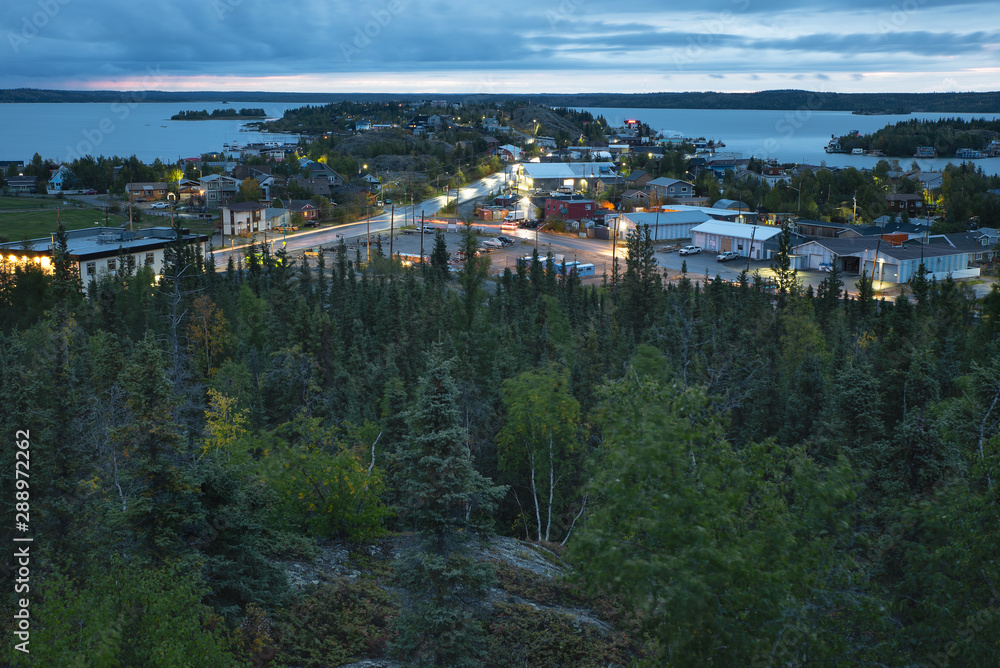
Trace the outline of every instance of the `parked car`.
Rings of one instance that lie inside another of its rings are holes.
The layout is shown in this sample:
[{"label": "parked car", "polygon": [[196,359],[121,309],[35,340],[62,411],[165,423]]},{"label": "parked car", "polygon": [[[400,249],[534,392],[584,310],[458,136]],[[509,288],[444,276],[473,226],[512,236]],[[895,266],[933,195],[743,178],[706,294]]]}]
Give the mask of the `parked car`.
[{"label": "parked car", "polygon": [[150,205],[150,209],[164,209],[169,208],[170,204],[166,202],[156,202]]},{"label": "parked car", "polygon": [[698,254],[702,251],[701,247],[696,246],[692,245],[687,245],[689,246],[685,246],[678,251],[679,255],[683,255]]},{"label": "parked car", "polygon": [[436,228],[432,225],[423,225],[421,229],[424,234],[433,234],[436,232]]},{"label": "parked car", "polygon": [[310,257],[310,256],[314,257],[319,255],[319,250],[315,248],[307,248],[303,250],[303,256]]},{"label": "parked car", "polygon": [[495,250],[504,247],[504,244],[500,240],[493,238],[484,240],[481,244],[482,247],[491,250]]},{"label": "parked car", "polygon": [[716,259],[720,262],[726,262],[732,260],[739,259],[740,257],[739,253],[735,251],[725,251],[725,252],[718,254]]},{"label": "parked car", "polygon": [[517,243],[515,239],[504,235],[500,235],[495,238],[498,240],[505,246],[511,246]]}]

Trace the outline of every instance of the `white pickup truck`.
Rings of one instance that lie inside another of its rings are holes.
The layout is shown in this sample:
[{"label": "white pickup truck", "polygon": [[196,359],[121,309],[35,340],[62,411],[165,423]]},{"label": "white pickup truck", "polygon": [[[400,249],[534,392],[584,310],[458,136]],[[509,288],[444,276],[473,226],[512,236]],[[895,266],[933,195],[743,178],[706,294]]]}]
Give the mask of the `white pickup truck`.
[{"label": "white pickup truck", "polygon": [[683,247],[678,251],[679,255],[685,255],[698,254],[702,251],[701,247],[692,245],[688,245]]}]

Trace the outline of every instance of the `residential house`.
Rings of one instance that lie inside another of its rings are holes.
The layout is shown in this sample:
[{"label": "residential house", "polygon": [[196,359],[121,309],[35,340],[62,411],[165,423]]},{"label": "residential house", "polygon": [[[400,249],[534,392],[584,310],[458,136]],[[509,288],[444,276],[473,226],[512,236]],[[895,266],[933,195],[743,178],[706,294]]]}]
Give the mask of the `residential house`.
[{"label": "residential house", "polygon": [[653,176],[646,171],[641,169],[632,171],[629,175],[625,177],[627,187],[635,189],[643,189],[653,180]]},{"label": "residential house", "polygon": [[310,176],[308,178],[315,179],[325,179],[332,187],[341,186],[346,182],[345,179],[325,163],[321,162],[311,161],[308,163]]},{"label": "residential house", "polygon": [[205,192],[205,204],[207,208],[216,209],[220,208],[224,205],[233,202],[238,192],[241,181],[237,179],[227,176],[218,174],[211,174],[198,179]]},{"label": "residential house", "polygon": [[61,192],[68,188],[68,184],[75,178],[72,172],[67,166],[63,165],[54,170],[49,179],[47,187],[49,193],[56,193]]},{"label": "residential house", "polygon": [[626,190],[621,197],[621,204],[623,211],[632,208],[640,208],[648,206],[650,202],[650,194],[642,190],[634,190]]},{"label": "residential house", "polygon": [[922,194],[887,194],[886,197],[890,213],[894,213],[900,215],[905,212],[910,217],[924,216],[924,199]]},{"label": "residential house", "polygon": [[649,181],[646,185],[646,189],[652,194],[660,198],[669,198],[677,200],[682,200],[690,198],[694,196],[694,184],[682,180],[662,177]]},{"label": "residential house", "polygon": [[561,218],[565,220],[580,220],[593,218],[597,209],[597,202],[591,199],[570,197],[558,198],[548,197],[545,201],[545,218]]},{"label": "residential house", "polygon": [[520,161],[522,151],[519,147],[509,144],[498,147],[496,150],[496,155],[502,160],[506,162],[511,163]]},{"label": "residential house", "polygon": [[270,229],[265,213],[266,207],[258,202],[242,202],[240,203],[227,203],[222,206],[222,234],[232,236],[250,236],[254,233]]},{"label": "residential house", "polygon": [[[169,227],[154,227],[133,232],[122,228],[97,227],[66,231],[69,259],[78,270],[85,292],[89,292],[91,285],[105,275],[115,275],[122,267],[122,263],[126,262],[136,269],[150,267],[155,274],[160,274],[164,267],[164,249],[178,238],[175,230]],[[32,250],[25,250],[25,243],[20,241],[0,245],[0,271],[10,271],[14,266],[35,263],[47,273],[53,272],[54,240],[51,236],[32,240],[28,245]],[[181,229],[182,240],[204,254],[209,236],[190,234],[187,229]]]},{"label": "residential house", "polygon": [[316,221],[320,213],[319,209],[309,200],[289,200],[288,205],[288,209],[291,213],[299,215],[303,221],[307,222]]},{"label": "residential house", "polygon": [[0,160],[0,172],[2,175],[6,175],[12,166],[19,175],[23,172],[25,165],[24,160]]},{"label": "residential house", "polygon": [[15,177],[5,177],[6,188],[13,194],[29,194],[37,192],[36,177],[32,176],[27,177],[21,176]]},{"label": "residential house", "polygon": [[127,184],[125,189],[130,201],[150,201],[174,200],[174,194],[169,192],[167,182],[141,182]]},{"label": "residential house", "polygon": [[334,187],[340,188],[344,187],[343,184],[337,186],[333,186],[330,181],[325,178],[319,178],[307,179],[297,175],[289,180],[289,185],[294,184],[300,188],[314,195],[319,195],[330,198]]}]

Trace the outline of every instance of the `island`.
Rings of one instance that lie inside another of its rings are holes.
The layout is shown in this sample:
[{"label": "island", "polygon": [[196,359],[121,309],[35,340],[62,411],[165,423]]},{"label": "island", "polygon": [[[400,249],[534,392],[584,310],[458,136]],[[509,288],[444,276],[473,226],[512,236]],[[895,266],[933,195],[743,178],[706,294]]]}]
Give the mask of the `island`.
[{"label": "island", "polygon": [[196,111],[182,111],[172,116],[169,120],[187,120],[191,121],[212,120],[227,120],[251,118],[258,119],[267,117],[266,111],[260,108],[244,108],[239,110],[233,109],[215,109],[211,113],[206,110]]},{"label": "island", "polygon": [[1000,155],[1000,119],[989,119],[984,117],[966,120],[959,118],[944,118],[936,120],[910,119],[887,126],[869,134],[853,132],[843,136],[831,138],[827,151],[903,158],[916,157],[953,156],[964,159],[992,157]]}]

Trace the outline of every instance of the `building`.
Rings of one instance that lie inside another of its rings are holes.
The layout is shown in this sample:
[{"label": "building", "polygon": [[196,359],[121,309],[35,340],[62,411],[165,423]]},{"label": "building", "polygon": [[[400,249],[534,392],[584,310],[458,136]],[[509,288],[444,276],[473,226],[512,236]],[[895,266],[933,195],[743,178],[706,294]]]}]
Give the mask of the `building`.
[{"label": "building", "polygon": [[597,211],[597,202],[591,199],[579,198],[550,198],[545,199],[545,218],[561,218],[565,220],[575,220],[592,219]]},{"label": "building", "polygon": [[127,194],[132,202],[146,201],[147,202],[167,200],[174,200],[174,194],[168,191],[168,187],[166,182],[140,182],[140,183],[128,183],[125,188]]},{"label": "building", "polygon": [[[133,232],[122,228],[108,228],[101,227],[76,230],[66,232],[69,258],[78,270],[85,291],[89,291],[91,282],[99,280],[106,275],[115,275],[124,269],[124,262],[135,269],[150,267],[156,275],[162,274],[165,248],[178,237],[175,229],[168,227],[154,227]],[[28,244],[32,250],[24,250],[25,242],[0,243],[0,269],[8,271],[13,265],[35,263],[48,273],[52,272],[55,240],[53,236],[31,240]],[[188,230],[181,229],[181,237],[184,243],[195,245],[200,253],[205,254],[209,236],[190,234]]]},{"label": "building", "polygon": [[262,204],[255,202],[242,202],[232,204],[228,203],[222,206],[222,234],[232,236],[247,236],[270,229],[265,216],[265,208]]},{"label": "building", "polygon": [[47,188],[49,193],[55,193],[62,192],[68,188],[69,184],[74,178],[72,171],[67,166],[60,166],[52,173],[49,179]]},{"label": "building", "polygon": [[12,194],[31,194],[37,192],[36,177],[32,176],[27,177],[21,176],[15,177],[6,177],[5,181],[6,187]]},{"label": "building", "polygon": [[207,208],[217,209],[235,200],[241,181],[231,177],[218,174],[212,174],[204,177],[199,180],[205,192],[205,204]]},{"label": "building", "polygon": [[712,220],[693,227],[691,231],[692,243],[711,253],[735,251],[744,257],[749,256],[756,261],[770,259],[778,250],[778,238],[782,228]]},{"label": "building", "polygon": [[800,219],[795,224],[795,230],[797,234],[803,237],[820,238],[848,238],[861,236],[862,232],[860,228],[852,225],[819,221],[807,219]]},{"label": "building", "polygon": [[691,182],[675,179],[662,177],[649,181],[646,185],[647,191],[656,196],[662,198],[669,198],[677,200],[688,199],[694,197],[694,186]]},{"label": "building", "polygon": [[714,220],[704,213],[699,211],[668,211],[664,212],[632,213],[621,215],[618,222],[618,233],[621,238],[634,231],[641,230],[645,225],[649,227],[651,239],[656,242],[682,240],[691,239],[693,227]]},{"label": "building", "polygon": [[890,213],[894,213],[900,215],[905,212],[910,217],[916,217],[924,215],[924,200],[922,194],[887,194],[886,197]]},{"label": "building", "polygon": [[892,238],[868,237],[845,239],[820,239],[808,241],[793,247],[793,263],[796,268],[807,269],[829,270],[835,261],[843,274],[850,276],[860,276],[863,272],[880,282],[903,283],[910,281],[917,272],[919,265],[923,263],[930,279],[942,280],[951,275],[954,279],[979,276],[979,268],[970,268],[970,263],[984,248],[974,234],[957,235],[936,235],[926,238],[926,243],[915,241],[893,243]]},{"label": "building", "polygon": [[502,160],[509,163],[520,161],[522,151],[519,147],[508,144],[498,147],[496,150],[496,155]]},{"label": "building", "polygon": [[625,179],[627,184],[630,189],[644,189],[653,179],[652,175],[646,171],[641,169],[632,171]]},{"label": "building", "polygon": [[591,190],[597,182],[608,177],[617,177],[613,163],[605,162],[586,162],[566,163],[523,163],[516,166],[513,170],[524,188],[537,189],[544,191],[555,191],[561,189],[567,189],[571,191],[583,188]]}]

